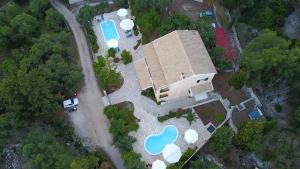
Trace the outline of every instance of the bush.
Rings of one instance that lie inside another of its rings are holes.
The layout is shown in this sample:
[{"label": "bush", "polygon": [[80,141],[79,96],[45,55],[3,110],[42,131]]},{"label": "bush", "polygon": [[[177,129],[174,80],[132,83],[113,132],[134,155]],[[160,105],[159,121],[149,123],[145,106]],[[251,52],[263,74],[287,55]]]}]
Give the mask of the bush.
[{"label": "bush", "polygon": [[109,48],[107,52],[108,56],[109,57],[110,57],[114,58],[116,55],[116,50],[113,48]]},{"label": "bush", "polygon": [[124,64],[128,64],[128,63],[132,62],[132,56],[130,52],[126,50],[123,50],[121,54],[121,57]]},{"label": "bush", "polygon": [[178,162],[167,167],[167,169],[180,169],[182,168],[184,163],[194,154],[195,150],[194,150],[190,148],[187,150],[187,151],[182,154],[182,156]]},{"label": "bush", "polygon": [[226,151],[229,147],[231,143],[231,140],[234,134],[234,132],[228,127],[222,126],[221,128],[217,129],[215,133],[210,140],[209,145],[209,149],[212,150],[217,153],[217,155],[221,156],[225,154]]},{"label": "bush", "polygon": [[136,45],[133,47],[135,51],[138,47],[139,47],[142,41],[140,40],[138,40]]},{"label": "bush", "polygon": [[142,91],[141,94],[142,95],[149,98],[155,102],[157,103],[157,102],[154,92],[153,88],[149,88],[147,89]]},{"label": "bush", "polygon": [[[168,114],[162,116],[158,116],[157,118],[159,122],[163,122],[167,120],[176,117],[174,118],[178,118],[185,117],[190,123],[191,124],[196,118],[194,112],[193,114],[191,109],[181,110],[183,109],[179,109],[175,112],[170,111]],[[192,114],[189,114],[190,113]]]},{"label": "bush", "polygon": [[247,76],[246,73],[242,72],[236,72],[238,73],[234,73],[230,78],[228,81],[229,85],[233,87],[234,87],[234,89],[238,90],[242,88],[245,84],[247,80]]},{"label": "bush", "polygon": [[132,111],[129,110],[126,106],[122,108],[115,105],[111,105],[104,108],[104,113],[107,117],[111,123],[110,128],[111,129],[109,129],[113,136],[114,143],[120,150],[122,154],[123,160],[124,158],[126,168],[129,169],[134,169],[138,168],[145,169],[145,163],[140,160],[141,156],[141,155],[134,152],[132,146],[132,145],[135,141],[135,139],[127,134],[132,131],[136,131],[139,127],[137,122],[136,121]]},{"label": "bush", "polygon": [[113,63],[107,58],[104,58],[102,57],[98,59],[98,63],[94,62],[93,65],[96,76],[99,81],[100,84],[103,88],[108,89],[115,87],[119,87],[122,83],[122,77],[120,73],[116,71],[116,65]]},{"label": "bush", "polygon": [[224,117],[222,113],[217,113],[214,118],[214,120],[217,124],[224,120]]},{"label": "bush", "polygon": [[282,112],[282,106],[280,104],[276,104],[274,107],[277,112]]}]

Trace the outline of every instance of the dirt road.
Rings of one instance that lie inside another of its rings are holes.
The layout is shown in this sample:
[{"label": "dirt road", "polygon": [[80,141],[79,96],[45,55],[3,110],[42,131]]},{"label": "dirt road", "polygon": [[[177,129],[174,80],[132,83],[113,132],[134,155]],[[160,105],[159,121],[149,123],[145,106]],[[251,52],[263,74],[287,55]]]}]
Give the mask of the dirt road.
[{"label": "dirt road", "polygon": [[53,7],[61,13],[63,14],[72,31],[75,38],[80,58],[80,60],[84,75],[84,85],[82,89],[79,94],[80,103],[77,111],[70,114],[71,120],[74,125],[76,133],[82,138],[84,144],[94,149],[99,148],[104,151],[118,169],[124,169],[123,162],[120,152],[112,144],[112,137],[109,132],[109,124],[103,112],[104,105],[103,105],[101,92],[98,87],[97,80],[94,73],[90,54],[86,39],[82,29],[80,25],[76,20],[75,15],[65,7],[62,3],[57,0],[50,0]]}]

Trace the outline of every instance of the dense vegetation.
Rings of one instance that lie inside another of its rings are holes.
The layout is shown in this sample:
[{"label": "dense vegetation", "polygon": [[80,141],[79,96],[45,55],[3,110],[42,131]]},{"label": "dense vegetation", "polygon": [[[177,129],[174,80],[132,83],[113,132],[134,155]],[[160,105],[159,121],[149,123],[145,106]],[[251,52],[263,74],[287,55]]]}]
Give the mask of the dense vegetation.
[{"label": "dense vegetation", "polygon": [[221,0],[222,4],[227,8],[232,10],[233,13],[237,13],[233,16],[236,16],[239,20],[239,21],[247,23],[257,28],[263,29],[270,28],[268,29],[279,30],[284,24],[284,20],[287,15],[291,13],[292,9],[292,6],[295,5],[296,1],[292,0]]},{"label": "dense vegetation", "polygon": [[115,90],[115,89],[119,89],[122,84],[123,80],[121,75],[122,74],[115,69],[117,69],[116,65],[112,60],[112,59],[107,56],[105,57],[99,56],[97,62],[96,62],[93,63],[94,70],[96,74],[96,76],[100,84],[100,86],[107,90],[109,92],[111,92]]},{"label": "dense vegetation", "polygon": [[111,124],[110,129],[109,129],[113,136],[114,144],[118,147],[122,154],[122,156],[125,162],[125,167],[128,169],[146,169],[145,164],[145,163],[140,160],[141,156],[140,154],[136,153],[133,149],[132,145],[135,141],[134,137],[127,135],[132,131],[136,131],[139,127],[133,114],[133,109],[130,105],[126,103],[125,105],[115,105],[109,106],[104,109],[104,112],[108,119],[110,120]]},{"label": "dense vegetation", "polygon": [[1,57],[0,66],[1,77],[0,86],[0,149],[1,151],[0,162],[6,154],[2,151],[5,147],[18,145],[16,150],[18,154],[22,155],[23,161],[27,168],[42,168],[46,169],[61,168],[70,168],[75,169],[79,166],[86,166],[80,168],[99,168],[101,163],[106,160],[102,155],[95,153],[88,153],[75,135],[71,126],[63,117],[61,103],[63,99],[74,95],[74,93],[80,89],[83,77],[80,66],[77,65],[77,58],[71,45],[72,35],[68,31],[63,16],[51,8],[49,2],[44,0],[29,0],[28,4],[22,0],[22,4],[10,2],[6,8],[0,11],[0,53]]}]

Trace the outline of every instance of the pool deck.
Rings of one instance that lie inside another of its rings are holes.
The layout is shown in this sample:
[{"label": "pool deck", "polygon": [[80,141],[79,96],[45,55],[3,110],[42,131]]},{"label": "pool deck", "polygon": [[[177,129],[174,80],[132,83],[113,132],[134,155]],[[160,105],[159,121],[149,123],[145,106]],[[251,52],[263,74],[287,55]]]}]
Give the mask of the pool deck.
[{"label": "pool deck", "polygon": [[[138,40],[142,37],[138,36],[133,36],[129,38],[126,37],[125,32],[125,31],[120,28],[120,24],[121,20],[118,16],[116,11],[112,12],[103,14],[104,19],[107,20],[113,20],[117,29],[118,34],[120,39],[118,40],[119,44],[119,49],[120,47],[121,51],[124,49],[128,50],[132,53],[133,53],[137,52],[132,48],[137,44],[137,40]],[[105,40],[101,30],[100,23],[93,19],[93,28],[95,33],[97,37],[97,42],[99,46],[99,49],[97,53],[94,53],[94,56],[99,56],[104,55],[106,54],[108,49],[110,49],[107,47],[107,43]],[[130,12],[129,10],[127,18],[131,18]],[[117,55],[118,56],[120,53],[117,54]]]}]

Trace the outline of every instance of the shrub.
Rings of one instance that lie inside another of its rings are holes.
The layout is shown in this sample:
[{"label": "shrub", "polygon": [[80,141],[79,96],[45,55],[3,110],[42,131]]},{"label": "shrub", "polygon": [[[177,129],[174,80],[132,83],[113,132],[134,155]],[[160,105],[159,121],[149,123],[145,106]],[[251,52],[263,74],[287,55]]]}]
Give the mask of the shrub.
[{"label": "shrub", "polygon": [[190,148],[187,150],[187,151],[182,154],[182,156],[178,162],[169,166],[167,169],[180,169],[182,168],[184,163],[194,154],[195,150],[194,150]]},{"label": "shrub", "polygon": [[104,108],[104,113],[107,117],[111,123],[110,128],[111,129],[109,129],[113,136],[114,143],[120,150],[125,163],[126,168],[130,169],[134,169],[138,168],[145,169],[145,165],[143,161],[140,160],[141,156],[140,154],[135,153],[132,149],[132,145],[135,141],[135,139],[127,134],[132,131],[136,131],[139,127],[136,121],[132,111],[131,111],[126,107],[122,108],[115,105],[111,105]]},{"label": "shrub", "polygon": [[231,140],[234,134],[234,132],[228,127],[223,126],[217,130],[210,140],[209,145],[209,149],[212,150],[218,154],[216,155],[220,155],[220,156],[224,155],[224,154],[229,147],[230,145]]},{"label": "shrub", "polygon": [[130,52],[126,50],[123,50],[121,54],[121,57],[124,64],[128,64],[128,63],[132,62],[132,56]]},{"label": "shrub", "polygon": [[133,47],[135,51],[138,47],[139,47],[142,41],[140,40],[138,40],[136,45]]},{"label": "shrub", "polygon": [[238,90],[242,88],[245,84],[247,80],[247,76],[246,73],[242,72],[236,72],[238,73],[234,73],[230,78],[228,81],[229,85],[233,87],[234,87],[234,89]]},{"label": "shrub", "polygon": [[215,114],[214,120],[217,124],[221,122],[222,120],[223,122],[224,117],[222,113],[216,113],[216,116]]},{"label": "shrub", "polygon": [[274,107],[277,112],[281,112],[282,110],[282,106],[280,104],[276,104]]},{"label": "shrub", "polygon": [[114,58],[116,55],[116,50],[113,48],[109,48],[107,52],[108,56],[109,57],[110,57]]}]

